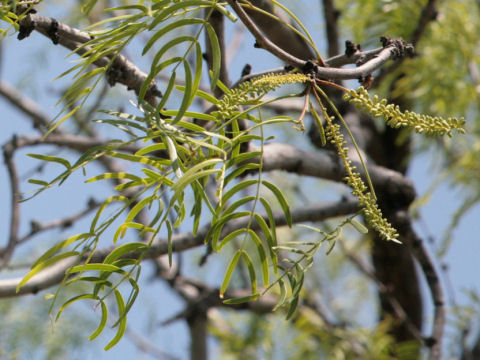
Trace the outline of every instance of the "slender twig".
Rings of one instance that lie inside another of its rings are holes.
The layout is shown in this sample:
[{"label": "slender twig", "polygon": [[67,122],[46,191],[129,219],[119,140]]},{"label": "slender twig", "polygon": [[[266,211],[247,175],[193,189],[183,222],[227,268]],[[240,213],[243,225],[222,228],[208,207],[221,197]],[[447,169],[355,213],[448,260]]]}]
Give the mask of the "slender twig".
[{"label": "slender twig", "polygon": [[92,199],[88,203],[88,207],[74,215],[60,219],[57,219],[44,224],[39,223],[38,221],[32,220],[31,223],[31,228],[29,233],[23,236],[18,239],[18,244],[24,243],[34,236],[39,234],[39,233],[57,228],[63,229],[71,226],[78,220],[84,217],[89,214],[99,206],[98,202]]},{"label": "slender twig", "polygon": [[227,0],[229,4],[234,10],[247,28],[254,36],[257,42],[258,46],[262,48],[267,50],[280,59],[293,66],[301,68],[305,67],[306,61],[300,59],[290,54],[279,47],[263,35],[261,31],[257,26],[246,13],[243,8],[238,1],[234,0]]},{"label": "slender twig", "polygon": [[7,265],[11,258],[18,242],[18,238],[20,221],[20,206],[19,202],[21,198],[18,175],[15,163],[13,160],[13,156],[15,148],[15,137],[12,141],[3,146],[4,161],[6,165],[10,183],[11,194],[10,219],[9,237],[7,246],[1,251],[0,268],[2,268]]}]

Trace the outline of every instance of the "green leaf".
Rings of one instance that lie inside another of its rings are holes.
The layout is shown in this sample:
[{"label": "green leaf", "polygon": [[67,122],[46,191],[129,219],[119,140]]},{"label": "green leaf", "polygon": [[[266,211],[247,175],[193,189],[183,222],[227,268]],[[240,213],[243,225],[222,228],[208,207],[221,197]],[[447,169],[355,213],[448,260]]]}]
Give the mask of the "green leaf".
[{"label": "green leaf", "polygon": [[205,237],[205,242],[211,241],[212,248],[214,251],[218,251],[218,242],[224,225],[228,222],[234,219],[242,217],[251,215],[251,211],[242,211],[223,216],[217,221],[212,225],[212,227]]},{"label": "green leaf", "polygon": [[74,108],[67,114],[55,123],[45,134],[42,138],[42,140],[45,140],[47,136],[57,129],[62,123],[78,111],[81,107],[82,106],[77,106]]},{"label": "green leaf", "polygon": [[238,298],[228,299],[223,301],[224,304],[232,305],[244,303],[249,301],[253,301],[257,300],[260,296],[260,294],[255,294],[247,296]]},{"label": "green leaf", "polygon": [[190,66],[187,61],[183,61],[185,74],[185,89],[184,96],[180,105],[176,117],[172,121],[172,125],[174,125],[180,121],[190,105],[192,101],[194,95],[193,91],[197,90],[193,87],[192,76]]},{"label": "green leaf", "polygon": [[287,202],[280,189],[272,183],[266,180],[262,180],[262,184],[266,186],[275,196],[280,204],[284,213],[288,226],[291,227],[292,225],[292,219],[288,203]]},{"label": "green leaf", "polygon": [[17,286],[16,290],[17,294],[20,291],[21,287],[25,285],[32,277],[36,275],[41,271],[47,268],[60,261],[69,257],[78,256],[80,252],[74,251],[70,251],[65,253],[55,256],[39,263],[33,267],[28,274],[24,276]]},{"label": "green leaf", "polygon": [[226,215],[232,213],[238,208],[244,205],[249,202],[253,201],[258,198],[255,196],[247,196],[236,201],[226,209],[223,213],[223,215]]},{"label": "green leaf", "polygon": [[126,330],[127,323],[125,309],[125,304],[123,298],[121,294],[118,290],[114,290],[114,292],[118,308],[118,312],[120,319],[120,323],[119,323],[117,332],[114,338],[105,346],[104,350],[106,351],[113,347],[114,346],[120,341],[124,334]]},{"label": "green leaf", "polygon": [[[93,294],[83,294],[76,296],[69,299],[61,306],[56,316],[55,320],[58,321],[58,320],[65,309],[72,304],[79,300],[85,300],[83,299],[103,301],[99,298],[99,297]],[[103,318],[103,313],[102,316]]]},{"label": "green leaf", "polygon": [[314,119],[320,134],[321,145],[322,147],[326,146],[327,142],[324,128],[321,120],[315,108],[310,101],[310,110],[312,115]]},{"label": "green leaf", "polygon": [[[256,232],[251,229],[249,229],[249,233],[251,238],[254,242],[256,246],[259,257],[262,270],[263,283],[266,288],[269,284],[269,276],[268,261],[264,247],[261,240],[257,234],[256,233]],[[253,291],[254,293],[257,291]]]},{"label": "green leaf", "polygon": [[135,155],[140,156],[144,155],[148,153],[165,150],[167,148],[165,144],[163,143],[157,143],[145,147],[139,150],[135,153]]},{"label": "green leaf", "polygon": [[221,251],[221,249],[233,239],[241,235],[241,234],[248,233],[248,229],[244,228],[240,228],[242,229],[238,229],[230,233],[223,238],[220,244],[216,249],[216,251]]},{"label": "green leaf", "polygon": [[173,71],[171,75],[170,76],[167,87],[166,88],[164,92],[163,90],[163,95],[161,100],[157,107],[158,111],[162,111],[163,110],[165,105],[168,100],[173,89],[175,85],[176,75],[176,71]]},{"label": "green leaf", "polygon": [[213,67],[211,73],[211,91],[213,92],[217,84],[219,78],[221,67],[221,52],[219,42],[216,33],[211,24],[207,22],[206,24],[205,24],[212,52],[212,65]]},{"label": "green leaf", "polygon": [[285,302],[287,294],[287,288],[284,281],[282,279],[278,279],[278,283],[280,291],[280,293],[277,304],[275,306],[272,311],[275,311],[282,306]]},{"label": "green leaf", "polygon": [[189,18],[191,19],[181,19],[171,23],[160,29],[155,34],[151,36],[149,40],[144,47],[142,52],[142,56],[146,54],[150,49],[159,39],[161,37],[173,30],[183,26],[190,25],[203,24],[206,22],[202,19],[195,19]]},{"label": "green leaf", "polygon": [[119,173],[106,173],[96,176],[85,181],[87,183],[96,182],[94,181],[109,179],[127,179],[131,180],[137,185],[144,185],[143,179],[135,175],[127,173],[121,172]]},{"label": "green leaf", "polygon": [[348,221],[359,233],[363,234],[367,234],[368,232],[368,228],[367,228],[362,224],[356,220],[352,218],[353,219],[349,219]]},{"label": "green leaf", "polygon": [[214,159],[210,159],[200,162],[202,163],[197,164],[185,172],[181,178],[173,185],[172,190],[177,191],[183,190],[187,185],[200,177],[205,176],[209,174],[215,173],[220,171],[220,169],[212,169],[204,171],[199,171],[202,169],[213,166],[222,162],[222,159],[212,158]]},{"label": "green leaf", "polygon": [[95,271],[116,272],[123,272],[123,270],[116,266],[110,264],[105,264],[95,263],[91,264],[85,264],[72,267],[66,271],[70,274],[72,273],[90,271]]},{"label": "green leaf", "polygon": [[233,257],[232,258],[228,266],[220,289],[219,296],[222,299],[227,288],[234,270],[237,264],[239,259],[242,254],[242,250],[237,250]]},{"label": "green leaf", "polygon": [[252,293],[252,294],[256,294],[257,292],[257,285],[256,274],[255,269],[251,260],[247,252],[241,249],[242,253],[242,257],[246,265],[248,270],[251,283]]},{"label": "green leaf", "polygon": [[98,337],[100,334],[104,329],[107,323],[108,313],[108,309],[106,305],[103,300],[96,298],[100,301],[101,307],[101,319],[99,324],[96,330],[90,335],[88,339],[91,341]]},{"label": "green leaf", "polygon": [[26,155],[28,156],[37,159],[49,162],[53,162],[58,163],[64,166],[68,169],[71,169],[71,165],[68,160],[59,157],[43,155],[39,154],[32,154],[30,153]]},{"label": "green leaf", "polygon": [[90,231],[93,235],[94,234],[96,229],[95,228],[97,224],[98,220],[103,212],[107,206],[113,202],[118,202],[116,201],[127,203],[127,205],[130,201],[127,197],[119,195],[115,195],[110,197],[105,200],[97,211],[97,212],[94,218],[91,223],[90,227]]},{"label": "green leaf", "polygon": [[275,224],[272,229],[271,231],[263,217],[256,213],[255,212],[254,216],[262,231],[267,242],[268,246],[269,253],[272,260],[274,273],[276,274],[277,273],[277,269],[278,263],[277,254],[274,250],[273,248],[277,245],[276,240],[277,239],[272,236],[272,230],[273,230],[274,233],[275,229]]},{"label": "green leaf", "polygon": [[49,258],[54,254],[70,245],[71,244],[80,240],[80,244],[82,243],[89,238],[95,234],[89,233],[82,233],[84,234],[79,234],[71,237],[53,246],[48,250],[32,265],[32,269],[36,266],[45,261]]},{"label": "green leaf", "polygon": [[46,186],[50,185],[49,184],[48,182],[42,180],[34,179],[29,179],[28,182],[29,183],[37,185]]},{"label": "green leaf", "polygon": [[143,156],[134,155],[109,151],[107,155],[120,159],[126,160],[132,162],[140,163],[145,165],[149,165],[153,167],[155,167],[161,170],[163,170],[162,162],[154,158]]},{"label": "green leaf", "polygon": [[132,242],[134,243],[129,243],[122,245],[115,249],[105,258],[104,263],[105,264],[112,264],[118,259],[128,254],[138,252],[143,252],[147,250],[149,246],[144,243],[136,242]]},{"label": "green leaf", "polygon": [[171,165],[178,179],[180,179],[183,175],[181,170],[178,156],[175,144],[173,140],[168,136],[164,135],[161,136],[163,142],[166,144],[170,160],[171,160]]},{"label": "green leaf", "polygon": [[113,240],[114,245],[117,241],[119,237],[122,238],[125,236],[127,229],[131,228],[134,229],[138,230],[142,232],[150,232],[154,233],[156,230],[143,224],[134,222],[123,222],[118,228],[114,235]]},{"label": "green leaf", "polygon": [[173,252],[173,243],[172,238],[173,230],[171,222],[167,219],[166,221],[167,229],[167,240],[168,256],[169,266],[171,269],[173,262],[173,258],[172,260]]},{"label": "green leaf", "polygon": [[140,201],[131,209],[126,218],[124,222],[129,222],[133,221],[140,211],[141,211],[147,206],[151,206],[152,202],[156,199],[156,195],[154,193],[153,195],[146,197]]},{"label": "green leaf", "polygon": [[255,179],[249,179],[251,180],[246,180],[241,182],[237,184],[231,189],[222,195],[222,204],[219,204],[219,206],[225,206],[230,198],[239,192],[247,187],[251,186],[258,183],[259,182]]}]

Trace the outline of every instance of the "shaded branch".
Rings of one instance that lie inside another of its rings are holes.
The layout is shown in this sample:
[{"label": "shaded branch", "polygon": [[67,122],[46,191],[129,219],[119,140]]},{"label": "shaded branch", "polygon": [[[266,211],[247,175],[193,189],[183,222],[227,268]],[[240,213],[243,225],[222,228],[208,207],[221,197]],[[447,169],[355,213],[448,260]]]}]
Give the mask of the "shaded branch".
[{"label": "shaded branch", "polygon": [[441,356],[444,329],[446,321],[445,302],[445,298],[439,276],[435,268],[433,261],[426,248],[422,240],[416,234],[409,223],[410,227],[409,229],[412,238],[413,252],[414,255],[421,267],[426,279],[434,307],[433,328],[431,337],[426,340],[427,345],[430,349],[429,360],[439,360]]}]

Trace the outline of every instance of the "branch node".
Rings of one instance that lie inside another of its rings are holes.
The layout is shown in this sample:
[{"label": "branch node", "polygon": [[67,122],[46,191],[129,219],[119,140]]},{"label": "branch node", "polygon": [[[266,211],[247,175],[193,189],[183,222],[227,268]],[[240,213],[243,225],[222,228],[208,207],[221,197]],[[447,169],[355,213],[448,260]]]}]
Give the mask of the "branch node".
[{"label": "branch node", "polygon": [[424,343],[426,347],[431,348],[437,343],[437,340],[436,339],[432,337],[429,337],[424,339]]},{"label": "branch node", "polygon": [[30,36],[34,29],[35,31],[36,23],[35,21],[31,21],[25,25],[24,24],[20,24],[19,31],[17,38],[18,40],[22,40]]},{"label": "branch node", "polygon": [[394,59],[402,58],[407,56],[412,58],[415,54],[414,45],[407,43],[401,38],[389,38],[385,36],[381,36],[380,40],[382,44],[383,48],[391,47],[395,47],[394,55]]},{"label": "branch node", "polygon": [[241,74],[242,79],[245,76],[250,75],[252,68],[251,64],[247,63],[243,68]]},{"label": "branch node", "polygon": [[112,87],[121,79],[124,71],[124,69],[122,65],[112,65],[107,69],[106,74],[107,83]]},{"label": "branch node", "polygon": [[53,44],[57,45],[59,43],[60,39],[60,37],[58,32],[59,28],[59,24],[57,20],[53,18],[51,18],[51,23],[50,27],[47,32],[48,37],[52,40]]},{"label": "branch node", "polygon": [[356,53],[361,51],[361,46],[360,44],[356,44],[353,42],[349,40],[346,40],[345,43],[345,54],[347,57],[351,57],[352,56]]},{"label": "branch node", "polygon": [[304,75],[305,74],[311,74],[315,75],[318,71],[318,66],[310,60],[307,60],[303,68]]}]

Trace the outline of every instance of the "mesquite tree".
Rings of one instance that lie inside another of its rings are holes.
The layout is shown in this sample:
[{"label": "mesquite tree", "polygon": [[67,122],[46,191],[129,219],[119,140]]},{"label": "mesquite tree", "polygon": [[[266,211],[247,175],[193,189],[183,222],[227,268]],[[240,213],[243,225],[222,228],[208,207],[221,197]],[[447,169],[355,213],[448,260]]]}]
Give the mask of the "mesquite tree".
[{"label": "mesquite tree", "polygon": [[[110,324],[116,333],[104,348],[113,348],[124,336],[138,294],[148,290],[142,282],[145,265],[154,263],[156,279],[165,281],[185,302],[185,310],[168,321],[185,320],[190,331],[191,359],[207,359],[207,334],[215,335],[224,356],[257,358],[276,355],[261,348],[275,337],[275,326],[260,324],[259,316],[277,319],[291,332],[294,348],[284,358],[376,358],[440,358],[445,345],[445,297],[436,264],[414,226],[415,185],[405,176],[411,157],[421,150],[437,146],[444,160],[443,179],[455,170],[454,181],[472,191],[452,220],[452,229],[462,214],[479,201],[474,151],[462,117],[444,117],[470,111],[476,117],[477,63],[473,55],[478,42],[478,26],[465,26],[480,10],[474,1],[320,1],[326,39],[310,36],[309,2],[290,4],[274,0],[188,0],[119,1],[87,0],[71,3],[72,9],[60,18],[47,17],[54,7],[46,1],[2,1],[3,36],[16,36],[21,47],[35,37],[46,46],[61,46],[75,63],[58,77],[70,84],[61,90],[54,119],[23,93],[2,82],[0,94],[30,119],[36,134],[14,136],[2,146],[12,194],[10,229],[0,259],[2,268],[7,270],[18,247],[49,228],[70,228],[85,217],[89,222],[43,249],[21,278],[0,280],[0,296],[13,297],[56,287],[48,297],[56,320],[72,305],[81,302],[93,303],[101,314],[93,333],[80,335],[94,339]],[[79,195],[92,183],[105,183],[84,208],[50,223],[32,222],[27,235],[20,235],[20,206],[28,206],[30,198],[44,197],[81,176],[84,184],[77,187]],[[358,312],[362,289],[346,295],[349,304],[338,307],[324,288],[349,276],[337,269],[353,269],[359,284],[373,284],[379,300],[377,324],[366,331],[349,313]],[[57,166],[47,172],[33,171],[25,185],[18,175],[19,149],[48,145],[51,149],[27,154],[40,164]],[[203,278],[185,264],[183,252],[200,247],[194,265],[202,269],[215,262],[216,270]],[[237,44],[247,33],[255,39],[247,51],[239,51]],[[303,21],[285,6],[290,5],[307,18]],[[456,54],[453,39],[467,44]],[[233,321],[229,314],[242,311],[245,317]],[[24,66],[34,68],[35,59],[24,59]],[[448,251],[449,234],[439,255]],[[462,357],[475,356],[464,347]],[[248,324],[243,329],[235,327],[237,321]],[[462,98],[452,105],[451,94]],[[427,293],[420,292],[423,277]],[[421,303],[429,303],[427,315]],[[413,138],[422,145],[413,148]],[[314,177],[323,183],[308,183]]]}]

